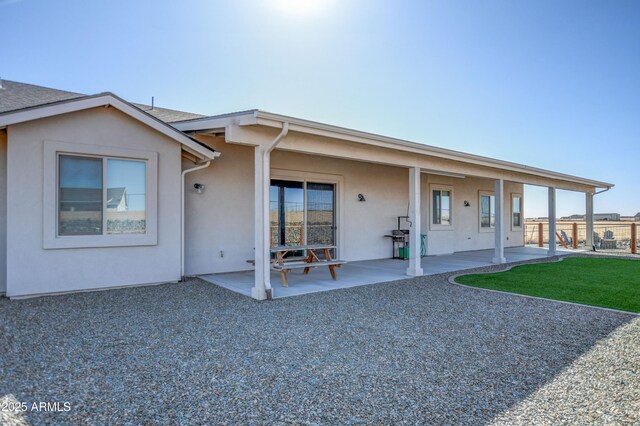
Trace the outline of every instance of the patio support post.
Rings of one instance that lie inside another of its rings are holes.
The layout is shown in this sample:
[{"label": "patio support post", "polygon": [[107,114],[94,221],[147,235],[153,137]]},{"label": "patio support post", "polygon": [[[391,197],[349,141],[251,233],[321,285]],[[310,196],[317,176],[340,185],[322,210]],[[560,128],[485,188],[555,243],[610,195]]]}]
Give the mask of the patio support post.
[{"label": "patio support post", "polygon": [[556,191],[555,187],[548,187],[548,214],[549,236],[549,243],[548,256],[555,256],[556,254]]},{"label": "patio support post", "polygon": [[594,232],[594,214],[593,203],[594,193],[585,193],[586,201],[586,214],[585,218],[586,226],[586,233],[585,248],[590,251],[593,248],[594,244],[593,236]]},{"label": "patio support post", "polygon": [[420,185],[421,175],[421,169],[418,167],[411,167],[409,170],[409,188],[410,192],[409,197],[409,218],[411,225],[409,238],[410,242],[409,253],[409,266],[407,269],[407,275],[414,276],[423,276],[423,271],[421,264],[421,191]]},{"label": "patio support post", "polygon": [[493,263],[498,264],[506,263],[506,259],[504,255],[504,243],[505,239],[504,230],[504,179],[496,179],[494,192],[495,200],[495,254],[493,259]]},{"label": "patio support post", "polygon": [[269,258],[267,246],[268,240],[265,239],[269,232],[268,223],[269,218],[268,214],[270,170],[269,155],[263,146],[255,146],[254,151],[254,213],[255,281],[251,293],[253,298],[259,300],[265,300],[267,297],[266,289],[271,288],[270,283],[270,271]]}]

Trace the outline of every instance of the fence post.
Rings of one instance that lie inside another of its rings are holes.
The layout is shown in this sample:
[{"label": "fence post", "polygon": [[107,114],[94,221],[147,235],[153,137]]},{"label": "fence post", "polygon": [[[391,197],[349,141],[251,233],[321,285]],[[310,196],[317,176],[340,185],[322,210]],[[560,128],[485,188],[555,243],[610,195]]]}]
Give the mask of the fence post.
[{"label": "fence post", "polygon": [[631,225],[631,242],[630,246],[632,255],[633,254],[637,254],[637,226],[634,222]]},{"label": "fence post", "polygon": [[540,247],[544,247],[544,240],[543,223],[538,223],[538,246]]},{"label": "fence post", "polygon": [[578,249],[578,224],[575,222],[574,221],[572,228],[572,248],[574,249]]}]

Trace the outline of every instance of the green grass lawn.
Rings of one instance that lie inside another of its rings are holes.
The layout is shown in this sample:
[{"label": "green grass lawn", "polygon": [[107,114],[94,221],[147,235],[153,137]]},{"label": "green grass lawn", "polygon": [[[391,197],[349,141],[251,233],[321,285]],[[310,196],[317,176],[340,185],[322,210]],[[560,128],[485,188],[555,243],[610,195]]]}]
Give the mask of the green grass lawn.
[{"label": "green grass lawn", "polygon": [[524,265],[516,267],[508,271],[489,274],[476,274],[461,276],[455,279],[458,283],[471,286],[545,298],[616,309],[633,312],[640,312],[640,261],[619,259],[595,258],[568,258],[558,263],[548,263]]}]

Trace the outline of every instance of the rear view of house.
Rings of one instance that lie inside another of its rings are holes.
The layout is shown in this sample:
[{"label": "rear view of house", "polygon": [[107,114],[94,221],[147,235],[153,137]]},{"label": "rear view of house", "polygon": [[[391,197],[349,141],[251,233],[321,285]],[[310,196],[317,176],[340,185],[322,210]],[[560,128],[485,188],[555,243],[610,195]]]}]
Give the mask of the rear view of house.
[{"label": "rear view of house", "polygon": [[270,247],[325,243],[336,247],[334,255],[346,261],[389,258],[395,254],[388,235],[405,220],[409,244],[403,253],[408,258],[406,274],[410,276],[422,276],[422,256],[493,248],[495,263],[505,263],[504,248],[523,246],[524,184],[549,187],[550,235],[555,235],[555,191],[559,188],[586,193],[587,223],[593,224],[593,193],[611,184],[503,161],[257,110],[210,117],[129,103],[110,93],[88,96],[6,81],[0,91],[0,196],[6,203],[0,218],[0,246],[7,263],[0,266],[0,288],[10,297],[176,281],[185,276],[255,269],[252,297],[263,300],[271,293]]}]

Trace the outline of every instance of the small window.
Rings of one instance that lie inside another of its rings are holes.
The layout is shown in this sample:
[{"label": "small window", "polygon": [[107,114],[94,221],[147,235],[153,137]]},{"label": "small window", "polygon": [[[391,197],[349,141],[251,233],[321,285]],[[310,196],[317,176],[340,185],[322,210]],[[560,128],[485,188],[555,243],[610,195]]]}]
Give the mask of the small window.
[{"label": "small window", "polygon": [[433,197],[432,203],[433,209],[432,223],[436,225],[444,225],[448,226],[451,225],[451,191],[438,189],[432,191]]},{"label": "small window", "polygon": [[512,227],[517,228],[522,227],[522,195],[512,195]]},{"label": "small window", "polygon": [[146,161],[67,155],[59,155],[58,166],[59,170],[58,197],[58,236],[144,234],[146,230],[146,186]]},{"label": "small window", "polygon": [[495,196],[490,194],[480,194],[480,225],[481,229],[491,229],[495,228],[495,213],[496,209],[495,202]]}]

